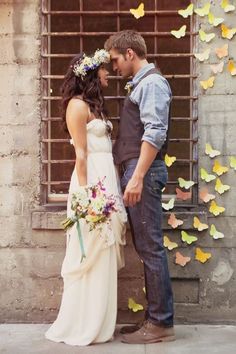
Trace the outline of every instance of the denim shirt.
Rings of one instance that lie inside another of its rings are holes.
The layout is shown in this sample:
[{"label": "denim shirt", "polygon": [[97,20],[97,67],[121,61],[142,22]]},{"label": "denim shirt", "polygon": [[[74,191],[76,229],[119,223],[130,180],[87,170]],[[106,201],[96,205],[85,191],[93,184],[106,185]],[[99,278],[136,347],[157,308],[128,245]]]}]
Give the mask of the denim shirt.
[{"label": "denim shirt", "polygon": [[168,124],[169,107],[172,97],[171,89],[167,81],[163,76],[156,74],[149,75],[141,81],[139,85],[137,85],[143,75],[150,70],[155,67],[151,62],[140,69],[132,79],[132,85],[136,86],[132,91],[129,97],[131,101],[139,106],[141,120],[144,125],[144,132],[142,140],[148,142],[159,150],[160,150],[166,139]]}]

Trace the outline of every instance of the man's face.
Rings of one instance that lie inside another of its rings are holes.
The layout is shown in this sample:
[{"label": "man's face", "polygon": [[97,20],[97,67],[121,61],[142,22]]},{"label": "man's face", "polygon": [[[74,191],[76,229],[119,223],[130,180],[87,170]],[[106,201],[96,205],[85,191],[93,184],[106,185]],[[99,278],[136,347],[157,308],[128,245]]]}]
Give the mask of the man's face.
[{"label": "man's face", "polygon": [[125,54],[125,57],[124,55],[119,53],[116,49],[111,49],[109,52],[111,56],[111,60],[113,68],[114,71],[118,71],[118,72],[122,77],[127,78],[131,76],[132,76],[133,72],[132,68],[133,66],[128,54]]}]

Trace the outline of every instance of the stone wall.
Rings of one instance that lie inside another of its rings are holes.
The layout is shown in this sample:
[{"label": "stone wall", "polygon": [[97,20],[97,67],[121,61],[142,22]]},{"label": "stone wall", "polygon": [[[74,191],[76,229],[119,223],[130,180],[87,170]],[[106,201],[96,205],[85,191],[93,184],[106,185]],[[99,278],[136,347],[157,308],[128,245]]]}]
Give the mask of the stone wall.
[{"label": "stone wall", "polygon": [[[40,105],[41,101],[40,82],[40,0],[6,1],[0,3],[0,137],[0,169],[1,173],[0,188],[0,288],[0,322],[49,322],[55,318],[60,302],[62,287],[60,269],[65,250],[64,233],[58,229],[59,222],[65,215],[64,211],[46,209],[40,205]],[[192,219],[196,215],[209,224],[214,223],[219,230],[225,234],[225,238],[221,240],[213,240],[208,231],[199,233],[197,245],[205,251],[212,253],[212,258],[203,265],[194,259],[195,246],[185,246],[180,239],[180,230],[173,232],[167,224],[168,212],[165,216],[164,228],[171,240],[179,244],[181,253],[192,257],[191,261],[184,269],[174,263],[175,250],[168,252],[170,269],[174,289],[177,321],[183,323],[203,322],[208,323],[235,323],[236,313],[236,282],[235,278],[236,258],[236,209],[234,200],[236,187],[235,171],[231,170],[221,180],[231,186],[231,190],[221,196],[217,196],[217,202],[226,207],[225,213],[217,217],[211,217],[205,204],[178,211],[178,216],[184,220],[184,230],[196,234],[192,229]],[[212,162],[204,153],[205,143],[209,142],[223,154],[218,158],[223,165],[229,165],[228,157],[236,154],[236,127],[235,122],[236,100],[236,78],[229,75],[226,70],[216,77],[215,87],[205,92],[198,88],[199,97],[198,104],[199,130],[199,165],[211,172]],[[128,297],[134,297],[137,302],[144,303],[142,264],[135,254],[128,231],[126,251],[126,268],[120,272],[119,283],[119,322],[134,322],[143,316],[142,312],[135,314],[126,309]],[[201,80],[210,76],[209,65],[201,64],[196,67]],[[225,43],[219,36],[219,29],[214,29],[217,36],[212,43],[212,48],[218,47]],[[228,14],[226,23],[232,26],[235,22],[236,14]],[[230,45],[230,56],[236,58],[235,38]],[[198,42],[199,51],[203,50],[206,46]],[[212,63],[216,62],[216,57],[213,53],[210,59]],[[214,192],[214,182],[209,189]]]}]

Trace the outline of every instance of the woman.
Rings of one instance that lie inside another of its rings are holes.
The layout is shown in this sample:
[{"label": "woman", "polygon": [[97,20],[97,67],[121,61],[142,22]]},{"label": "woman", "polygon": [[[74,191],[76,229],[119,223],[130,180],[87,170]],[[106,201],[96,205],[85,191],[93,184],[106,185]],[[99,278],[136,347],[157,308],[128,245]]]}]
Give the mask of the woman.
[{"label": "woman", "polygon": [[107,192],[116,195],[120,199],[119,212],[113,213],[110,225],[105,224],[98,237],[92,233],[82,219],[80,223],[86,257],[81,263],[81,249],[75,224],[67,233],[67,245],[61,273],[64,281],[64,288],[61,305],[57,319],[46,333],[46,338],[58,342],[62,342],[72,345],[87,345],[111,340],[115,329],[117,306],[117,270],[123,266],[122,247],[124,242],[126,215],[121,196],[112,155],[112,146],[110,135],[112,124],[105,118],[104,99],[101,88],[108,86],[108,72],[103,65],[109,61],[109,54],[104,50],[97,50],[92,57],[81,55],[75,57],[71,62],[62,87],[62,113],[75,149],[76,161],[70,184],[67,208],[67,216],[72,216],[71,203],[72,193],[76,192],[83,186],[95,184],[102,179]]}]

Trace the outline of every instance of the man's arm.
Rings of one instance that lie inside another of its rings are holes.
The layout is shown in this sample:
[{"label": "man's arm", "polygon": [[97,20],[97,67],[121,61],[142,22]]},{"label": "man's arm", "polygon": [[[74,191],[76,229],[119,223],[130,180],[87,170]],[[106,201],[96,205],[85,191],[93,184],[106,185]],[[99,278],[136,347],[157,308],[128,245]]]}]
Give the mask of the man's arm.
[{"label": "man's arm", "polygon": [[138,162],[132,177],[128,183],[124,193],[124,197],[123,197],[125,205],[128,206],[133,206],[138,202],[140,201],[143,187],[143,179],[155,158],[158,151],[154,146],[149,143],[145,141],[143,141],[141,146],[141,150]]}]

